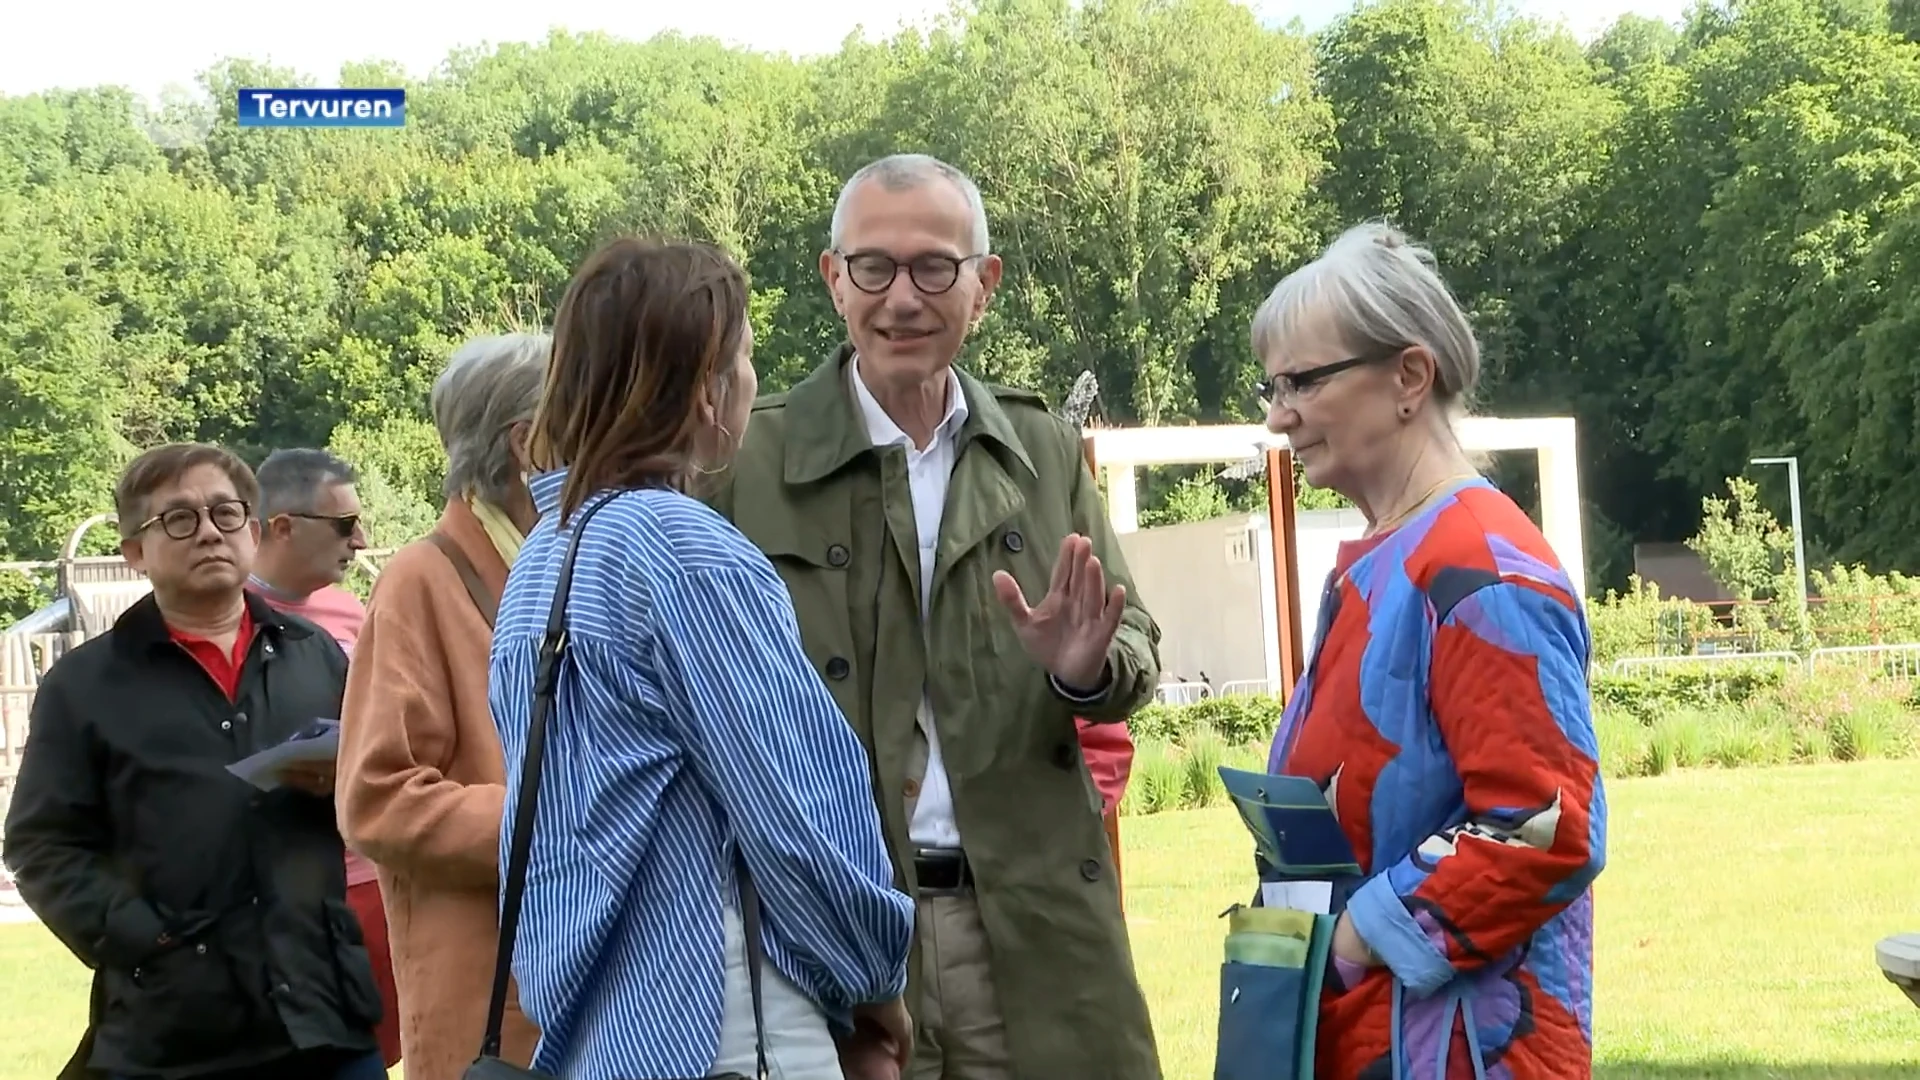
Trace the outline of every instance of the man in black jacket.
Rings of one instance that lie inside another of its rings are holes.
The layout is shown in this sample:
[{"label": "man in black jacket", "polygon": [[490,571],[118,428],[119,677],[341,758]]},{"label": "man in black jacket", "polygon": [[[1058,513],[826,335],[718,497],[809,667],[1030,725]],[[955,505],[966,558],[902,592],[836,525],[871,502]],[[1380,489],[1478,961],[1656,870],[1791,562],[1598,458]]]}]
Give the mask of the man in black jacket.
[{"label": "man in black jacket", "polygon": [[146,452],[129,466],[115,491],[124,555],[154,586],[110,631],[61,657],[40,684],[5,831],[5,858],[28,905],[94,974],[89,1031],[63,1077],[100,1075],[131,1080],[385,1080],[373,1033],[381,1007],[359,927],[345,902],[342,842],[335,824],[330,766],[289,770],[266,792],[229,772],[227,766],[340,713],[347,659],[332,638],[305,620],[279,613],[244,590],[259,538],[254,476],[239,458],[213,445],[173,444]]}]

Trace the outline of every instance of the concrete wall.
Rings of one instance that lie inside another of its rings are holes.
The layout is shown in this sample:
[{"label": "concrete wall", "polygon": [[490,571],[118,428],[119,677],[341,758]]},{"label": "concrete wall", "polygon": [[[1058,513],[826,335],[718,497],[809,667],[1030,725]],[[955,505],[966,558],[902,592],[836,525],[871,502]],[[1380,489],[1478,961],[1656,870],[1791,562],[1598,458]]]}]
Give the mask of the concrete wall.
[{"label": "concrete wall", "polygon": [[[1302,637],[1310,654],[1315,645],[1313,638],[1317,626],[1320,602],[1326,581],[1334,566],[1340,542],[1359,539],[1366,528],[1365,518],[1357,509],[1297,511],[1296,520]],[[1263,527],[1263,543],[1267,534]]]},{"label": "concrete wall", "polygon": [[[1162,629],[1161,657],[1163,671],[1184,681],[1199,681],[1201,671],[1216,689],[1229,682],[1278,679],[1277,639],[1273,622],[1274,594],[1268,522],[1264,513],[1142,529],[1118,537],[1141,598]],[[1296,517],[1302,634],[1311,649],[1321,591],[1342,541],[1360,537],[1365,519],[1356,511],[1300,511]]]},{"label": "concrete wall", "polygon": [[1118,537],[1140,598],[1162,628],[1161,659],[1163,673],[1185,682],[1201,682],[1201,672],[1216,687],[1227,681],[1267,679],[1267,651],[1263,638],[1261,565],[1255,556],[1254,517],[1242,516],[1148,528]]}]

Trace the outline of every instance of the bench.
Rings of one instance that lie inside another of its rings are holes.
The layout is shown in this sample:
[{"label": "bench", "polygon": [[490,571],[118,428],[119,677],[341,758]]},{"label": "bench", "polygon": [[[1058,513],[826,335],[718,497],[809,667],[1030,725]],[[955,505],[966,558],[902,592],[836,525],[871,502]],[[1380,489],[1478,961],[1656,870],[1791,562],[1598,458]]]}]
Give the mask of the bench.
[{"label": "bench", "polygon": [[1890,936],[1877,944],[1876,951],[1878,963],[1886,978],[1902,989],[1916,1005],[1920,1005],[1920,932]]}]

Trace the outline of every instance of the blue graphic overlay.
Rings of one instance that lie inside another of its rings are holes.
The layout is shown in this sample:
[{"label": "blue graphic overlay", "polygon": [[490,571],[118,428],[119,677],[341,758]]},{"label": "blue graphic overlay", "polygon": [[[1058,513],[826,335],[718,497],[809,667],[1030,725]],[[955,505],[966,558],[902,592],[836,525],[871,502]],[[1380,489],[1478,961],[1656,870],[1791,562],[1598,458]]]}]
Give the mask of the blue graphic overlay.
[{"label": "blue graphic overlay", "polygon": [[240,88],[237,93],[237,121],[243,127],[344,128],[397,128],[405,125],[405,89]]}]

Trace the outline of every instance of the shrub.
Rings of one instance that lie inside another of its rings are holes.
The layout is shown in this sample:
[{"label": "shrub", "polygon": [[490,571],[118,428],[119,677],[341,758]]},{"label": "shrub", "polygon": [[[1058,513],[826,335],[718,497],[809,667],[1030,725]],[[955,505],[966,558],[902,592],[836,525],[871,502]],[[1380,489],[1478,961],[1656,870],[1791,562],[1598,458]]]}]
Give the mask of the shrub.
[{"label": "shrub", "polygon": [[1151,704],[1134,714],[1129,723],[1129,730],[1136,739],[1155,739],[1180,744],[1190,733],[1200,730],[1210,731],[1231,744],[1272,740],[1283,709],[1280,698],[1271,694],[1209,698],[1190,705]]},{"label": "shrub", "polygon": [[1208,730],[1193,734],[1182,748],[1186,777],[1186,792],[1189,806],[1210,806],[1226,797],[1217,769],[1225,762],[1228,745],[1219,735]]},{"label": "shrub", "polygon": [[[1903,757],[1920,754],[1920,686],[1873,671],[1823,671],[1813,676],[1779,665],[1734,662],[1654,671],[1628,676],[1598,675],[1592,682],[1595,731],[1603,774],[1609,777],[1652,776],[1683,768],[1725,768]],[[1137,756],[1120,812],[1130,815],[1213,805],[1222,799],[1217,766],[1262,770],[1281,708],[1276,697],[1219,698],[1188,706],[1150,706],[1131,721]]]},{"label": "shrub", "polygon": [[1633,575],[1626,593],[1609,591],[1603,599],[1589,604],[1587,614],[1593,641],[1594,665],[1604,668],[1620,658],[1693,653],[1701,640],[1711,640],[1721,634],[1712,610],[1704,605],[1674,598],[1662,598],[1656,586]]},{"label": "shrub", "polygon": [[1679,665],[1622,675],[1602,671],[1595,674],[1589,687],[1596,708],[1621,709],[1649,722],[1662,713],[1676,707],[1709,707],[1723,705],[1744,705],[1776,692],[1791,677],[1786,665],[1764,661],[1733,661],[1696,665]]},{"label": "shrub", "polygon": [[1186,767],[1174,745],[1155,739],[1136,739],[1135,756],[1127,788],[1120,807],[1122,815],[1147,814],[1184,808],[1186,802],[1188,776]]},{"label": "shrub", "polygon": [[1161,739],[1136,737],[1133,770],[1119,809],[1123,817],[1216,805],[1224,800],[1224,790],[1217,770],[1220,765],[1253,771],[1265,769],[1266,744],[1231,744],[1213,732],[1202,729],[1190,735],[1187,745],[1178,745]]},{"label": "shrub", "polygon": [[1881,576],[1871,574],[1863,567],[1834,566],[1825,571],[1814,570],[1811,575],[1818,602],[1809,606],[1813,634],[1822,646],[1839,646],[1920,641],[1920,580],[1897,573]]},{"label": "shrub", "polygon": [[1920,579],[1896,573],[1877,576],[1860,567],[1835,566],[1810,571],[1810,600],[1804,627],[1796,603],[1775,596],[1714,606],[1660,595],[1656,586],[1633,576],[1625,592],[1612,591],[1587,605],[1595,668],[1604,670],[1619,659],[1696,654],[1711,646],[1732,646],[1748,652],[1873,644],[1920,642]]}]

